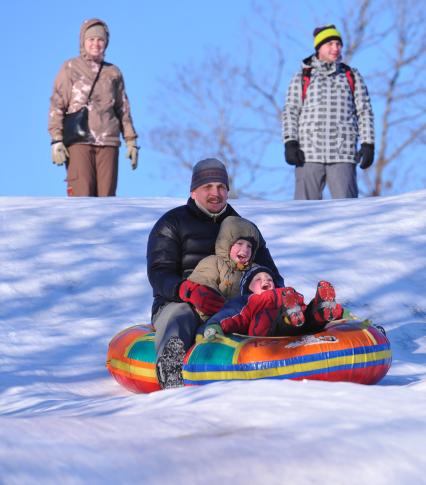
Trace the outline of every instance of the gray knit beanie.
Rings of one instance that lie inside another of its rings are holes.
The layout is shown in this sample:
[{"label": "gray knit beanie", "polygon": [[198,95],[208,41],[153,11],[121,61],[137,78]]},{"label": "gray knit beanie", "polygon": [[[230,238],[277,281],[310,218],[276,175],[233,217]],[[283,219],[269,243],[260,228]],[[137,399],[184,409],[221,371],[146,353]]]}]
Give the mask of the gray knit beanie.
[{"label": "gray knit beanie", "polygon": [[199,161],[193,168],[192,179],[191,181],[190,192],[201,186],[212,182],[216,182],[223,183],[229,189],[229,183],[227,171],[225,166],[222,162],[217,159],[213,158],[203,160]]}]

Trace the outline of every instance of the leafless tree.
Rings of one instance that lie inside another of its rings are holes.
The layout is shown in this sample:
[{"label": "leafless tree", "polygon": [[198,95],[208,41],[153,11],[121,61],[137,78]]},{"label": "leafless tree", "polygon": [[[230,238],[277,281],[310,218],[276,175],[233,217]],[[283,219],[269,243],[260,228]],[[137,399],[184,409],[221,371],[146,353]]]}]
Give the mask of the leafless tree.
[{"label": "leafless tree", "polygon": [[[376,163],[367,175],[368,194],[381,195],[384,190],[391,192],[395,184],[395,171],[412,171],[413,163],[418,164],[413,150],[420,145],[425,145],[426,125],[426,78],[424,74],[426,65],[426,19],[424,11],[425,4],[404,0],[396,0],[387,4],[387,8],[391,9],[392,25],[382,42],[385,61],[372,71],[371,82],[373,93],[379,100],[379,118],[376,124],[379,128]],[[405,154],[412,162],[403,167],[402,160]],[[387,170],[391,165],[395,169],[387,176]]]},{"label": "leafless tree", "polygon": [[[217,50],[207,52],[203,63],[196,65],[191,63],[177,68],[175,78],[163,83],[163,87],[154,104],[161,113],[158,126],[150,132],[150,140],[153,148],[173,157],[181,166],[191,169],[194,162],[209,155],[225,160],[231,180],[231,197],[264,197],[275,192],[282,192],[285,183],[283,154],[280,138],[280,115],[285,87],[283,83],[284,55],[277,22],[255,6],[266,27],[265,34],[253,33],[257,43],[264,42],[269,64],[260,68],[255,66],[255,55],[250,47],[246,60],[235,59]],[[256,183],[260,177],[270,180],[271,174],[277,181],[267,184],[267,189],[256,189],[262,184]],[[267,153],[274,143],[279,146],[279,155]]]},{"label": "leafless tree", "polygon": [[[183,167],[191,169],[194,162],[206,156],[216,156],[226,161],[230,173],[232,188],[231,196],[267,197],[275,193],[288,191],[293,180],[292,169],[284,163],[280,129],[280,119],[289,77],[298,68],[287,63],[285,53],[300,45],[300,39],[290,33],[303,29],[298,20],[289,18],[282,2],[272,0],[253,4],[258,22],[256,27],[245,25],[248,49],[245,56],[234,57],[221,51],[209,51],[201,64],[190,64],[177,68],[176,77],[163,85],[162,91],[155,105],[160,113],[158,126],[150,134],[151,146],[172,157]],[[380,195],[385,191],[391,194],[395,184],[395,173],[402,170],[402,158],[417,144],[424,144],[426,135],[425,114],[426,76],[421,74],[425,69],[426,51],[425,39],[426,23],[421,3],[410,0],[359,0],[355,2],[346,2],[340,22],[345,43],[344,62],[363,64],[361,71],[369,86],[376,118],[376,161],[372,168],[363,173],[360,182],[360,192],[366,195]],[[267,189],[256,189],[262,176],[267,180]],[[403,165],[408,174],[411,165],[409,161]],[[377,62],[368,62],[373,57]]]},{"label": "leafless tree", "polygon": [[172,156],[184,167],[191,169],[195,161],[208,156],[215,156],[227,162],[232,188],[231,196],[245,195],[246,188],[250,187],[261,169],[261,162],[264,151],[270,140],[269,130],[263,131],[246,114],[252,101],[245,90],[239,67],[230,62],[224,54],[218,51],[210,51],[202,65],[196,67],[192,65],[184,66],[177,69],[176,78],[165,84],[161,96],[161,105],[166,108],[162,114],[159,126],[150,133],[152,145],[157,149]]}]

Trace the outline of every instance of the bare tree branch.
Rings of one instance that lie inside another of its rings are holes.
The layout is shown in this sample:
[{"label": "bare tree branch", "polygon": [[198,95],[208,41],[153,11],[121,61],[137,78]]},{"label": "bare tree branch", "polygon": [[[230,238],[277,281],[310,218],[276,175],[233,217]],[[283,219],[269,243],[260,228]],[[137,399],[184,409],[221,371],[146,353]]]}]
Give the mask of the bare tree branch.
[{"label": "bare tree branch", "polygon": [[[282,191],[281,186],[293,171],[283,163],[280,123],[281,112],[289,76],[296,71],[295,65],[287,66],[287,54],[293,47],[300,48],[302,40],[291,32],[305,29],[298,18],[291,18],[288,13],[288,5],[276,0],[265,0],[253,3],[253,10],[256,15],[256,26],[246,25],[245,32],[247,36],[247,54],[234,60],[229,54],[215,50],[207,52],[203,62],[184,65],[177,68],[175,78],[164,82],[154,109],[159,115],[158,125],[150,134],[151,146],[168,155],[184,169],[191,169],[194,162],[206,156],[216,156],[226,161],[232,183],[232,196],[263,197]],[[409,176],[410,159],[408,155],[414,148],[426,144],[426,78],[424,74],[426,63],[426,23],[424,9],[415,0],[358,0],[343,2],[340,26],[344,39],[345,62],[363,61],[362,75],[367,79],[376,119],[376,162],[371,169],[361,172],[360,193],[367,195],[380,195],[393,190],[396,177],[404,172],[405,177]],[[265,190],[253,189],[261,176],[271,181]],[[279,148],[280,155],[277,161],[271,155],[271,147]],[[381,15],[386,9],[386,16]]]}]

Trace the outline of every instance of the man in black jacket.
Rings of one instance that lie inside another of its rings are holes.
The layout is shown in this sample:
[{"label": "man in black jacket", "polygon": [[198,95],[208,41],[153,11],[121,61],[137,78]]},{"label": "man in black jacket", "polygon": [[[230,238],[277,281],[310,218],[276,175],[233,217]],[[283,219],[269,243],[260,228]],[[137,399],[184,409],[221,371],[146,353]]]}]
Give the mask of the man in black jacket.
[{"label": "man in black jacket", "polygon": [[[225,298],[210,288],[193,283],[186,279],[201,259],[215,253],[215,242],[221,223],[227,216],[240,216],[227,202],[229,187],[228,176],[225,165],[217,159],[205,159],[194,165],[190,189],[191,195],[186,204],[169,211],[160,218],[152,229],[148,240],[147,255],[148,277],[153,290],[152,322],[156,330],[155,344],[157,355],[157,377],[162,388],[182,387],[182,363],[184,355],[193,343],[197,328],[202,322],[194,308],[207,315],[215,314],[223,305]],[[276,276],[276,280],[283,282],[261,235],[260,245],[255,258],[256,263],[270,268]]]}]

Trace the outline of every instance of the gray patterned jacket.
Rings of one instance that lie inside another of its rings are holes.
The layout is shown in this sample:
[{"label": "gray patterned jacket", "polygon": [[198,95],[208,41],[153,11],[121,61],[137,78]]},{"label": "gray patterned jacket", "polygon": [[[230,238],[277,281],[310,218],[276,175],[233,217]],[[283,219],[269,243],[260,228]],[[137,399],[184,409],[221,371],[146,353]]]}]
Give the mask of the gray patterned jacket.
[{"label": "gray patterned jacket", "polygon": [[373,113],[367,88],[360,74],[356,69],[352,68],[355,80],[355,90],[353,95],[343,69],[339,62],[331,63],[325,63],[313,55],[303,61],[302,68],[311,67],[311,78],[306,97],[302,103],[302,70],[293,77],[289,86],[286,102],[282,115],[283,143],[292,140],[299,141],[300,147],[304,153],[306,162],[330,163],[341,162],[356,163],[357,142],[359,137],[361,143],[374,143],[374,122]]}]

